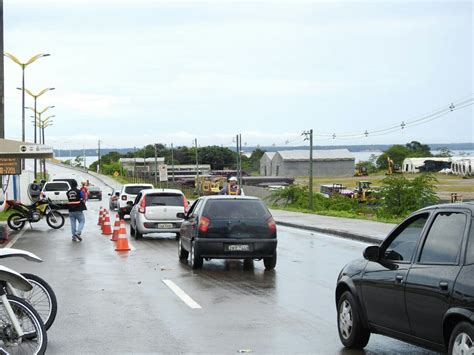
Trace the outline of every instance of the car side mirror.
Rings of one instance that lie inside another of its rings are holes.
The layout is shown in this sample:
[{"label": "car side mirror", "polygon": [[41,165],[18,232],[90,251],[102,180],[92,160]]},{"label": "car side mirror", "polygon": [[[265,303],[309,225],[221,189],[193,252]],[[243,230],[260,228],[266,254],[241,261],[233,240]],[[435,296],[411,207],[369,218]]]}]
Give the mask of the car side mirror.
[{"label": "car side mirror", "polygon": [[179,212],[181,213],[177,213],[176,216],[178,218],[182,219],[186,219],[186,217],[185,213]]},{"label": "car side mirror", "polygon": [[380,247],[378,246],[369,246],[364,250],[363,255],[365,259],[370,261],[375,262],[379,261],[380,257]]}]

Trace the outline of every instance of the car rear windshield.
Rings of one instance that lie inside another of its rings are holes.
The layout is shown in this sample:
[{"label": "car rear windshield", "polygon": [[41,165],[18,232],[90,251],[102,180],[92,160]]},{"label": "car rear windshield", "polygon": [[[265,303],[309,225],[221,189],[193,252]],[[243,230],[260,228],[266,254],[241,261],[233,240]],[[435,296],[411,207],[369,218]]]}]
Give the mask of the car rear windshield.
[{"label": "car rear windshield", "polygon": [[45,185],[44,190],[45,191],[68,191],[70,188],[68,184],[66,183],[56,182],[54,183],[49,183]]},{"label": "car rear windshield", "polygon": [[150,189],[153,187],[149,186],[128,186],[126,187],[125,188],[125,193],[128,194],[132,195],[136,195],[141,191],[146,189]]},{"label": "car rear windshield", "polygon": [[167,193],[169,194],[152,194],[146,195],[146,206],[178,206],[183,207],[184,203],[183,196],[179,194],[171,194]]},{"label": "car rear windshield", "polygon": [[206,203],[203,215],[213,219],[267,219],[271,216],[268,210],[260,200],[255,200],[224,199],[220,200],[210,200]]}]

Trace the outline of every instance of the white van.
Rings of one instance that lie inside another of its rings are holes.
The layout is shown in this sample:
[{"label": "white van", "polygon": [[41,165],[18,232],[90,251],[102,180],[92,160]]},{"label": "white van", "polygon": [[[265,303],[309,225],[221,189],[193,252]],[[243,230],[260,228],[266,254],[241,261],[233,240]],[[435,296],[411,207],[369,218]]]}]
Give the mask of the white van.
[{"label": "white van", "polygon": [[68,202],[67,193],[71,188],[69,183],[65,181],[53,181],[45,183],[41,192],[41,196],[44,198],[49,198],[53,203],[58,205],[62,208],[67,209]]}]

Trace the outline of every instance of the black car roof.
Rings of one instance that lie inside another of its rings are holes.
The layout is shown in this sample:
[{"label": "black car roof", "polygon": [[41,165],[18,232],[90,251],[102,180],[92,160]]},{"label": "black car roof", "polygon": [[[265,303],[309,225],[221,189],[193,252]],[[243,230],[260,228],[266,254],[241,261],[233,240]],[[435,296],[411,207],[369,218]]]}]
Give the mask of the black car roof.
[{"label": "black car roof", "polygon": [[258,198],[251,196],[250,196],[230,195],[212,195],[208,196],[204,196],[200,197],[200,199],[209,200],[233,200],[231,199],[240,200],[262,200]]},{"label": "black car roof", "polygon": [[471,211],[474,215],[474,202],[472,201],[468,201],[470,202],[455,203],[439,204],[426,207],[419,210],[420,211],[427,211],[435,209],[447,209],[445,208],[452,209],[467,209]]}]

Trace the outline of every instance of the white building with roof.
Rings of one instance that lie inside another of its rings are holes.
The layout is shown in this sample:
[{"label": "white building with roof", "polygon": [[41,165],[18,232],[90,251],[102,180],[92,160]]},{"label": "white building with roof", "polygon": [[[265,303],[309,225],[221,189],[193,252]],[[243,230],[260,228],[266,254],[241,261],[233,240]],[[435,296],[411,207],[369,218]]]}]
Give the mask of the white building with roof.
[{"label": "white building with roof", "polygon": [[[313,150],[313,176],[353,176],[355,167],[355,157],[346,149],[334,149],[332,150]],[[309,176],[310,158],[309,150],[287,150],[276,152],[272,159],[272,176],[284,176],[288,177],[301,176]]]},{"label": "white building with roof", "polygon": [[260,160],[260,175],[263,176],[271,176],[272,174],[272,160],[276,153],[274,152],[265,152]]}]

